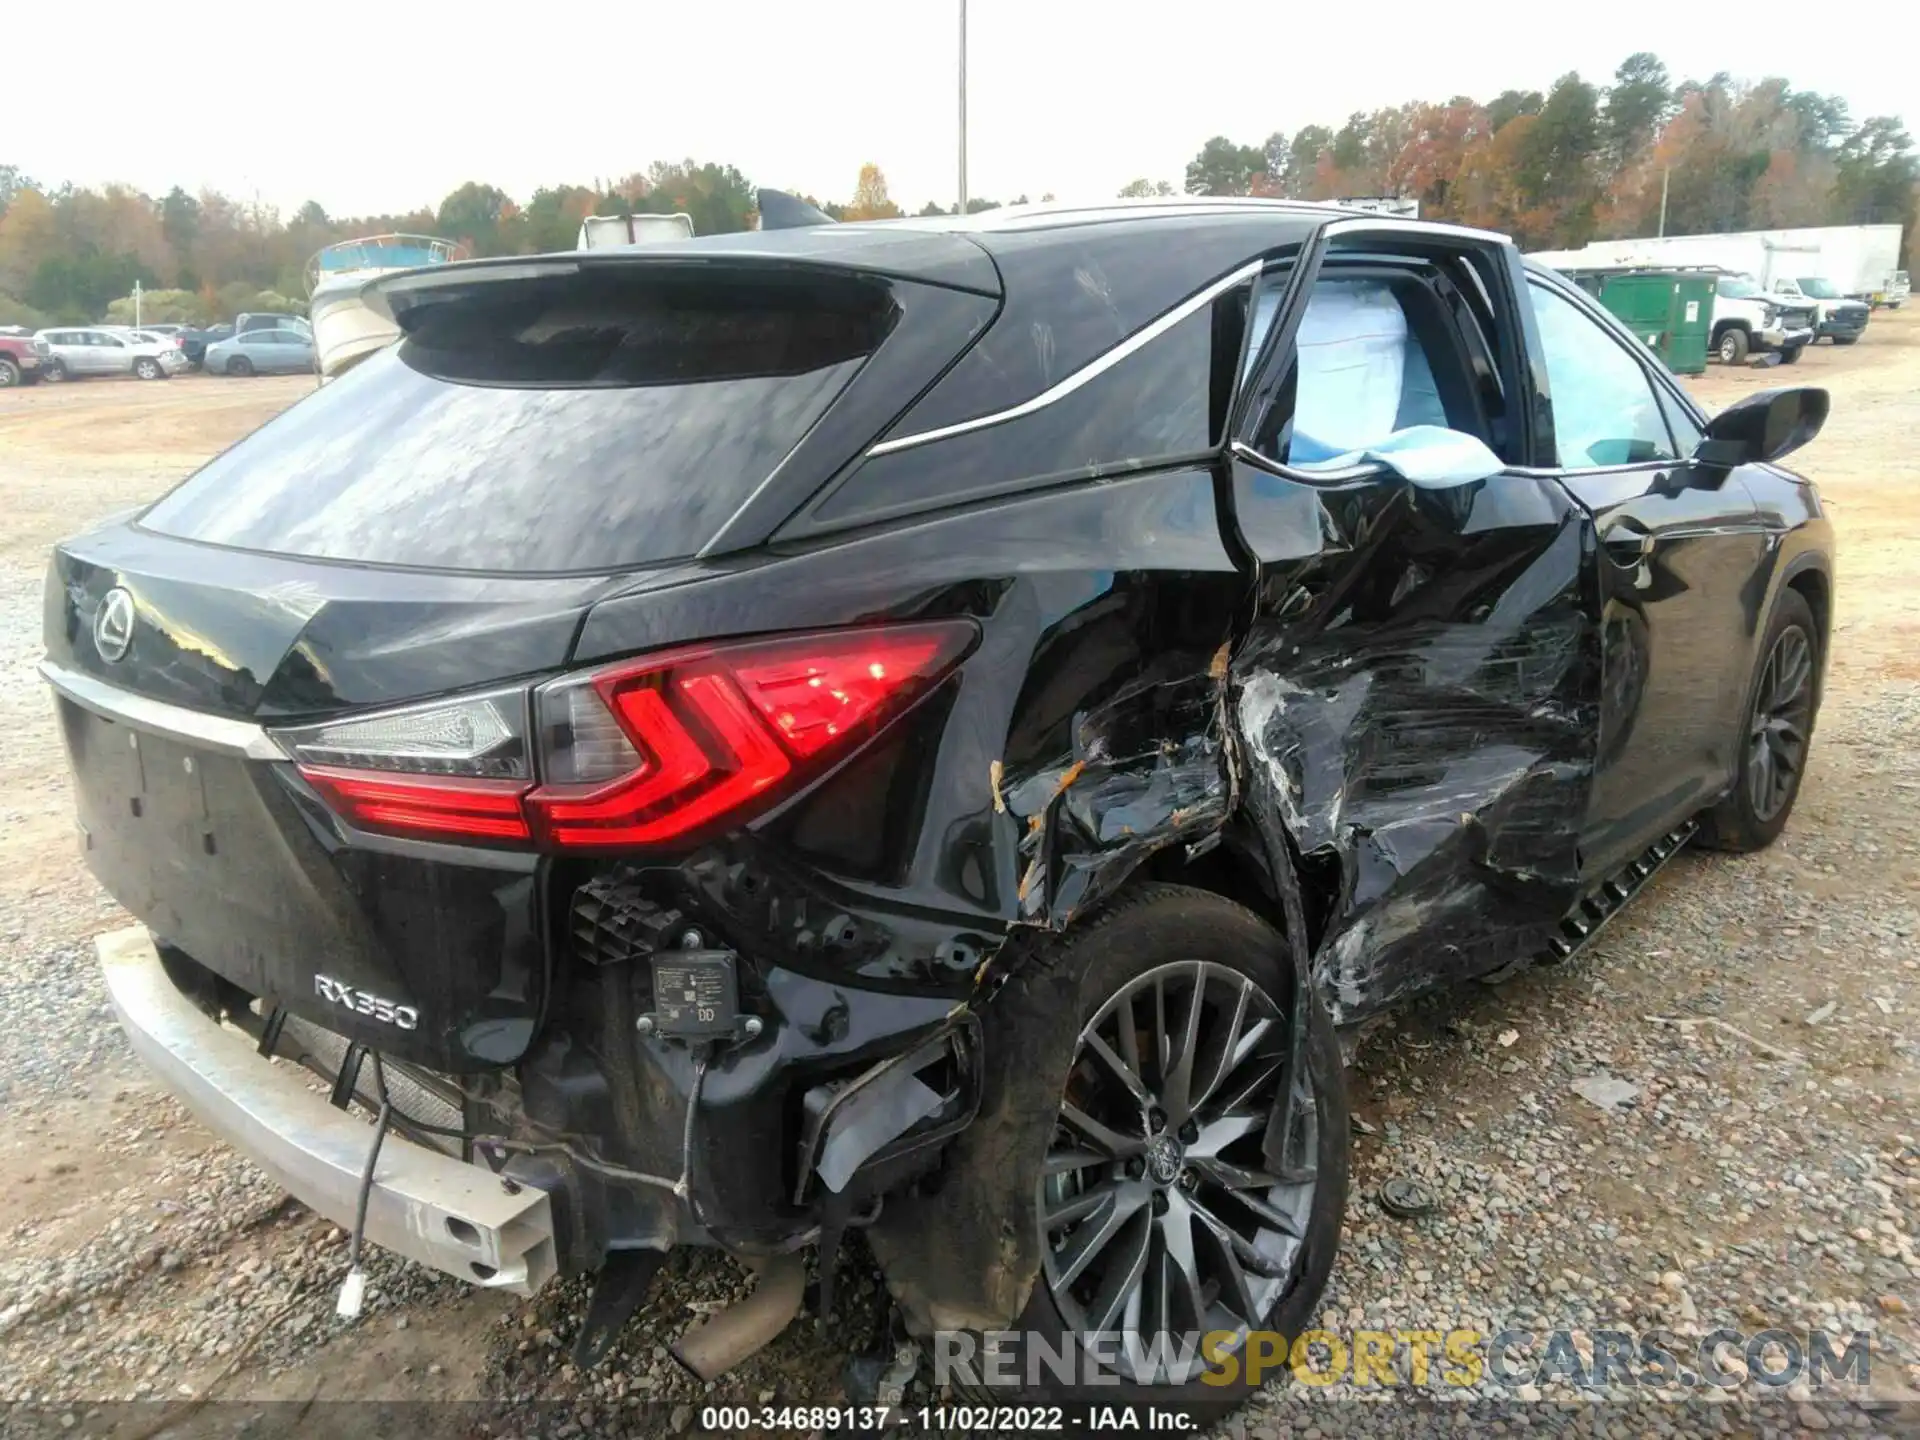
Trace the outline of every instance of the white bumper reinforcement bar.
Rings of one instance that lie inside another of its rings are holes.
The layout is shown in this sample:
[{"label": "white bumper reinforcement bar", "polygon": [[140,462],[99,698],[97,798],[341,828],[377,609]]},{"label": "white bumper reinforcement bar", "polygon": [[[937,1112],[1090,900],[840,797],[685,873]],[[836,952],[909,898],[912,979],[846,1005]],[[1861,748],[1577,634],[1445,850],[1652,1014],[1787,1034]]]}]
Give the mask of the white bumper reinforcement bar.
[{"label": "white bumper reinforcement bar", "polygon": [[[216,1134],[242,1152],[304,1205],[344,1228],[351,1229],[373,1128],[308,1088],[316,1077],[298,1065],[263,1058],[250,1038],[202,1013],[168,978],[144,927],[99,936],[95,944],[113,1006],[139,1058]],[[377,1245],[468,1282],[527,1295],[541,1287],[555,1272],[555,1250],[548,1196],[535,1186],[521,1186],[510,1192],[498,1176],[390,1133],[382,1145],[368,1203],[365,1237]]]}]

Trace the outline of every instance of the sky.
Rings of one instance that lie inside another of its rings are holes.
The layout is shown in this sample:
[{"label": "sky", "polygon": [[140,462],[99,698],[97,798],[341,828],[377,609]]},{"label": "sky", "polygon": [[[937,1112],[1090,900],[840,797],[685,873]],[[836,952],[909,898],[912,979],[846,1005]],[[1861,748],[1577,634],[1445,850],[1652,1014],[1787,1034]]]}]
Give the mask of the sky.
[{"label": "sky", "polygon": [[[523,204],[537,186],[613,179],[664,158],[732,163],[758,184],[847,200],[863,162],[881,166],[894,199],[910,210],[957,195],[958,0],[732,0],[339,6],[284,3],[19,3],[0,22],[8,73],[46,101],[0,133],[0,159],[47,183],[129,183],[150,193],[207,187],[291,211],[311,197],[336,217],[429,208],[466,179],[495,183]],[[1493,21],[1503,7],[1200,0],[1150,6],[1128,0],[968,0],[968,189],[973,196],[1102,200],[1135,176],[1181,184],[1187,160],[1215,133],[1249,144],[1308,123],[1340,124],[1351,111],[1463,93],[1485,100],[1505,88],[1544,89],[1569,68],[1601,84],[1630,50],[1654,49],[1676,77],[1783,75],[1797,88],[1840,93],[1856,118],[1894,112],[1920,131],[1920,59],[1910,43],[1875,44],[1897,9],[1879,0],[1828,0],[1824,5],[1627,0],[1603,9],[1549,0]],[[78,106],[61,103],[53,76],[125,74]]]}]

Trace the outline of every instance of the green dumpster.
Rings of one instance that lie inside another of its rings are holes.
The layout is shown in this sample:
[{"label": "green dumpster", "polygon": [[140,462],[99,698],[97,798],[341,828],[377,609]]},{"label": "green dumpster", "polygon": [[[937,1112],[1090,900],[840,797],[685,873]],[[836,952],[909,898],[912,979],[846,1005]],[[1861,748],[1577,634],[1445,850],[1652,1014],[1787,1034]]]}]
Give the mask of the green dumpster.
[{"label": "green dumpster", "polygon": [[1716,274],[1712,269],[1633,268],[1566,271],[1567,276],[1594,297],[1632,331],[1676,374],[1704,373],[1712,324]]}]

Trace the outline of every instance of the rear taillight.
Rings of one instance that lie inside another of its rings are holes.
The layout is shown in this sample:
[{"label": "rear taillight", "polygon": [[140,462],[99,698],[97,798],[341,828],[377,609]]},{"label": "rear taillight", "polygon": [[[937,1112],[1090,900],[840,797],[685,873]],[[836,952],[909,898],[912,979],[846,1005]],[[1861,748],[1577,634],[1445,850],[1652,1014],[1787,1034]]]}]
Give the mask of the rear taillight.
[{"label": "rear taillight", "polygon": [[546,782],[528,796],[527,807],[537,838],[556,849],[642,846],[680,838],[781,788],[877,728],[947,672],[971,643],[974,628],[966,622],[941,622],[879,630],[858,630],[666,654],[551,683],[538,693],[536,704]]},{"label": "rear taillight", "polygon": [[301,766],[301,773],[334,812],[354,826],[366,830],[452,839],[473,839],[497,842],[526,842],[531,837],[521,803],[528,787],[524,781],[456,778],[444,775],[417,777],[317,766]]},{"label": "rear taillight", "polygon": [[962,659],[977,632],[967,621],[844,631],[667,652],[548,682],[529,694],[517,688],[279,732],[275,737],[329,808],[359,829],[426,838],[566,850],[643,847],[686,838],[727,816],[737,819],[811,779],[926,692]]}]

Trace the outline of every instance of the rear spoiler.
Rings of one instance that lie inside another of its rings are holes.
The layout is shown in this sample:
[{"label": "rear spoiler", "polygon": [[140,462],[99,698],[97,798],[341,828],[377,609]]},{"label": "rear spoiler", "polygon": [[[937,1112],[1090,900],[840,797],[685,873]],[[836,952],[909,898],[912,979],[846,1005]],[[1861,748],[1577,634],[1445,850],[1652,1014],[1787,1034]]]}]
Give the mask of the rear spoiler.
[{"label": "rear spoiler", "polygon": [[828,274],[896,279],[1001,298],[1000,274],[985,250],[972,241],[944,231],[832,222],[765,233],[743,232],[629,247],[453,262],[368,279],[359,294],[366,307],[405,329],[420,307],[447,302],[484,285],[559,279],[612,268],[671,266],[676,267],[806,270]]}]

